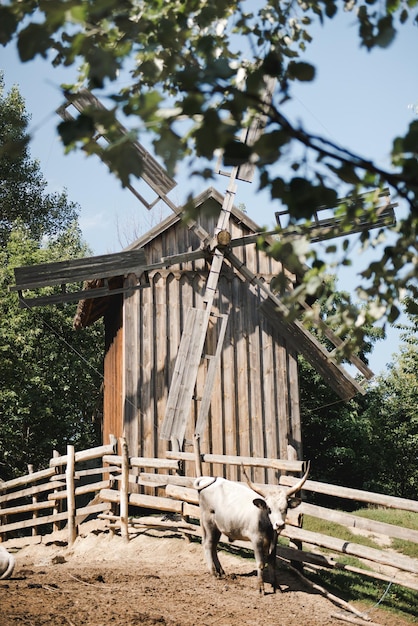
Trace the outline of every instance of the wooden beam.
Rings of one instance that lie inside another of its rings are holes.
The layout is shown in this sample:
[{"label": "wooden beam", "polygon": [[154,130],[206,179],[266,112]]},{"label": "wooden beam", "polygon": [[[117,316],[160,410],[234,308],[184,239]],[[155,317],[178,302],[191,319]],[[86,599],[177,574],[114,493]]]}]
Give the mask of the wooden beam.
[{"label": "wooden beam", "polygon": [[287,321],[286,318],[289,312],[277,296],[237,257],[230,251],[226,255],[231,264],[238,270],[249,283],[254,285],[266,296],[261,308],[264,313],[277,328],[284,338],[315,367],[324,379],[338,394],[344,400],[348,400],[358,393],[365,393],[365,389],[340,366],[322,344],[297,320]]},{"label": "wooden beam", "polygon": [[76,259],[71,259],[54,263],[47,263],[14,268],[16,285],[10,287],[10,291],[14,291],[30,289],[31,290],[43,287],[107,278],[126,274],[137,271],[145,265],[145,253],[142,248],[123,252]]},{"label": "wooden beam", "polygon": [[[151,188],[157,195],[157,200],[164,194],[168,192],[175,187],[177,183],[146,149],[137,141],[130,141],[133,150],[141,164],[141,177]],[[103,110],[107,110],[105,106],[90,92],[86,89],[82,89],[76,94],[67,94],[68,103],[57,110],[57,112],[65,121],[73,121],[74,119],[68,109],[71,105],[80,113],[88,113],[89,109]],[[116,126],[114,129],[121,139],[125,138],[128,134],[127,130],[120,122],[116,122]],[[128,184],[128,187],[134,194],[147,208],[151,208],[155,202],[150,204],[138,193],[134,187]],[[106,157],[104,149],[99,155],[103,162],[110,167]],[[110,138],[106,134],[97,136],[97,142],[102,136],[106,142],[110,143]]]}]

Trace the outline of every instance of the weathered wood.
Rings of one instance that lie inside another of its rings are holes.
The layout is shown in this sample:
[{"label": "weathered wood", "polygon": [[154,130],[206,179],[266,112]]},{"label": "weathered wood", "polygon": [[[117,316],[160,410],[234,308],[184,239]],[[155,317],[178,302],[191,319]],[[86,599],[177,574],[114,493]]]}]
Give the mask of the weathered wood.
[{"label": "weathered wood", "polygon": [[129,457],[126,439],[123,436],[120,440],[120,445],[122,453],[122,463],[121,467],[122,469],[120,489],[120,521],[122,538],[127,542],[129,539],[128,527],[129,489]]},{"label": "weathered wood", "polygon": [[[67,521],[68,515],[66,511],[65,512],[38,517],[37,519],[19,520],[21,521],[6,524],[0,526],[1,533],[12,532],[31,527],[35,525],[40,526],[48,524],[53,524],[57,522]],[[101,511],[105,511],[108,507],[108,503],[101,503],[91,506],[82,507],[76,510],[76,523],[78,523],[79,518],[84,518],[89,515],[94,515]]]},{"label": "weathered wood", "polygon": [[53,507],[51,502],[37,502],[37,503],[18,505],[13,507],[3,508],[0,509],[0,518],[12,515],[33,512]]},{"label": "weathered wood", "polygon": [[338,555],[334,553],[330,554],[326,554],[304,549],[304,550],[297,549],[285,546],[279,543],[277,547],[277,556],[289,562],[298,562],[307,564],[311,568],[316,569],[335,569],[347,572],[351,572],[359,575],[400,585],[418,591],[418,581],[412,578],[409,573],[404,574],[402,571],[391,569],[391,574],[385,574],[372,568],[373,563],[369,562],[367,569],[354,566],[338,561]]},{"label": "weathered wood", "polygon": [[149,459],[142,457],[131,457],[130,462],[132,467],[151,468],[179,471],[179,463],[174,460],[162,459]]},{"label": "weathered wood", "polygon": [[291,324],[286,319],[290,313],[277,296],[246,265],[242,263],[232,251],[227,251],[226,256],[231,263],[253,287],[258,287],[265,297],[262,307],[263,312],[292,346],[306,358],[343,400],[348,400],[358,393],[365,393],[364,388],[340,365],[326,349],[298,320],[293,320]]},{"label": "weathered wood", "polygon": [[308,587],[313,589],[318,592],[332,602],[336,604],[353,613],[365,621],[370,621],[367,615],[361,612],[352,605],[331,593],[318,584],[314,583],[304,576],[298,569],[294,567],[289,563],[288,566]]},{"label": "weathered wood", "polygon": [[[130,463],[131,467],[144,468],[151,468],[179,471],[179,464],[177,460],[162,459],[145,457],[134,457],[130,457]],[[105,454],[103,457],[103,464],[107,463],[117,465],[122,465],[122,455],[109,455]]]},{"label": "weathered wood", "polygon": [[[371,492],[344,487],[315,481],[307,480],[303,487],[304,490],[313,492],[347,499],[390,508],[418,512],[418,501],[412,500]],[[287,486],[293,486],[298,480],[290,476],[280,476],[280,484]]]},{"label": "weathered wood", "polygon": [[32,496],[36,494],[40,494],[50,490],[55,489],[62,487],[65,483],[58,481],[50,481],[40,485],[34,486],[4,494],[0,496],[0,503],[5,503],[13,501],[19,499]]},{"label": "weathered wood", "polygon": [[[148,151],[148,150],[137,141],[130,141],[130,145],[132,153],[132,158],[138,159],[141,171],[141,177],[151,188],[157,195],[158,199],[175,187],[177,183]],[[68,108],[72,106],[81,113],[87,111],[91,108],[98,110],[106,110],[106,107],[91,93],[86,89],[82,89],[75,96],[74,94],[68,95],[68,103],[60,107],[56,112],[65,120],[74,120]],[[127,129],[119,122],[116,119],[112,129],[122,141],[128,134]],[[144,200],[134,187],[128,184],[128,188],[140,199],[147,208],[151,208],[154,203],[150,204]],[[99,157],[109,166],[105,157],[105,152],[99,151]],[[105,135],[99,135],[108,142],[111,140]]]},{"label": "weathered wood", "polygon": [[153,474],[141,472],[140,477],[144,484],[152,485],[156,487],[164,487],[169,484],[174,484],[180,486],[187,487],[191,488],[194,480],[194,478],[183,476],[176,476],[165,474],[166,475],[158,474]]},{"label": "weathered wood", "polygon": [[373,622],[368,619],[367,620],[363,617],[359,618],[351,616],[347,614],[337,613],[331,613],[330,617],[336,619],[352,624],[361,625],[359,626],[364,626],[365,620],[369,626],[381,626],[380,624]]},{"label": "weathered wood", "polygon": [[[306,471],[306,462],[293,460],[281,459],[271,459],[255,457],[251,457],[227,455],[213,454],[206,453],[202,455],[202,462],[209,463],[239,465],[244,464],[245,466],[271,468],[282,471],[299,473]],[[194,457],[193,453],[170,451],[166,451],[167,458],[172,459],[186,460],[193,461]]]},{"label": "weathered wood", "polygon": [[81,451],[75,453],[75,462],[78,463],[87,461],[102,457],[103,455],[115,453],[117,444],[117,440],[112,434],[110,437],[110,443],[105,445]]},{"label": "weathered wood", "polygon": [[140,270],[145,264],[145,254],[142,248],[118,253],[102,255],[77,259],[14,268],[16,285],[9,287],[11,291],[31,289],[31,290],[47,286],[61,285],[68,283],[74,283],[126,274]]},{"label": "weathered wood", "polygon": [[2,493],[15,488],[45,479],[49,478],[55,474],[55,470],[52,468],[47,468],[49,469],[42,470],[17,478],[6,481],[0,483],[0,493]]},{"label": "weathered wood", "polygon": [[418,543],[418,531],[393,525],[394,524],[385,523],[366,518],[341,511],[334,510],[310,504],[306,502],[302,502],[301,509],[303,513],[320,519],[324,519],[341,524],[349,528],[361,529],[368,532],[380,534],[389,537],[402,539]]},{"label": "weathered wood", "polygon": [[190,308],[188,314],[179,349],[174,372],[167,401],[166,412],[160,432],[160,438],[166,440],[176,439],[182,445],[187,424],[190,413],[190,406],[195,385],[198,366],[202,355],[201,345],[202,341],[202,332],[206,329],[208,314],[206,310]]},{"label": "weathered wood", "polygon": [[228,315],[225,314],[221,316],[220,330],[216,350],[214,355],[210,359],[203,395],[201,401],[197,422],[195,428],[195,436],[202,437],[206,425],[215,378],[217,369],[219,365],[224,343],[225,334],[228,320]]},{"label": "weathered wood", "polygon": [[[91,460],[102,457],[105,455],[112,455],[114,452],[115,443],[105,445],[96,447],[81,451],[75,453],[75,457],[74,462],[77,463],[86,461]],[[65,465],[67,465],[68,461],[68,455],[63,455],[58,457],[50,459],[50,468],[53,468]],[[50,475],[54,475],[53,471]]]},{"label": "weathered wood", "polygon": [[[75,487],[74,492],[75,496],[79,496],[98,491],[109,486],[109,480],[105,480],[92,483],[88,483],[79,487]],[[54,501],[58,501],[67,499],[68,495],[67,489],[62,490],[57,493],[54,492],[48,495],[48,500]]]},{"label": "weathered wood", "polygon": [[170,484],[166,486],[166,495],[171,498],[178,499],[195,505],[199,503],[198,493],[195,489],[183,487],[176,485]]},{"label": "weathered wood", "polygon": [[[53,510],[53,514],[55,517],[53,524],[53,531],[56,532],[60,530],[60,523],[57,517],[61,510],[62,502],[55,500],[55,502]],[[65,487],[65,475],[64,478],[64,484],[59,485],[61,486],[53,489],[53,494],[56,495],[59,493],[59,490]],[[55,449],[53,452],[53,458],[56,458],[60,456],[59,452]],[[55,475],[59,474],[58,473],[58,468],[55,468]],[[52,479],[49,481],[52,482]]]},{"label": "weathered wood", "polygon": [[336,538],[305,530],[293,526],[291,527],[285,527],[281,534],[286,537],[304,542],[313,545],[317,545],[321,547],[371,561],[394,567],[398,569],[416,574],[418,574],[418,560],[407,557],[403,555],[389,553],[389,552],[366,547],[359,544],[349,542]]},{"label": "weathered wood", "polygon": [[[123,309],[123,339],[124,345],[123,356],[124,362],[122,366],[126,373],[123,378],[124,382],[124,391],[125,401],[123,421],[123,435],[129,443],[130,451],[132,455],[138,455],[139,432],[138,391],[138,381],[140,376],[138,360],[138,339],[139,341],[138,315],[140,295],[138,291],[128,291],[124,294]],[[125,280],[125,286],[135,285],[136,281],[136,276],[131,274]]]},{"label": "weathered wood", "polygon": [[[171,500],[167,498],[138,494],[130,494],[129,499],[129,504],[145,508],[155,509],[163,511],[168,511],[182,514],[183,504],[182,502]],[[118,491],[109,489],[105,489],[100,491],[100,496],[103,501],[117,503],[120,501],[120,496]]]},{"label": "weathered wood", "polygon": [[74,446],[68,445],[67,448],[67,463],[66,476],[67,498],[67,514],[68,536],[68,545],[71,546],[74,542],[77,536],[76,517],[76,512],[75,489],[74,479],[75,457]]}]

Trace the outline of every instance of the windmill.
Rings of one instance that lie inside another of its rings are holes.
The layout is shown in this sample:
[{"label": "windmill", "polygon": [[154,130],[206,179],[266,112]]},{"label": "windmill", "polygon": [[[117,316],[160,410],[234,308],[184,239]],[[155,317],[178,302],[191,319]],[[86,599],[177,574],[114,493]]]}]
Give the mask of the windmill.
[{"label": "windmill", "polygon": [[[147,288],[147,274],[156,269],[195,259],[206,258],[211,265],[201,307],[189,307],[180,342],[159,437],[170,442],[173,449],[182,450],[185,432],[190,416],[190,408],[209,323],[214,318],[213,303],[222,266],[226,258],[245,281],[256,286],[263,295],[263,311],[267,317],[272,318],[293,345],[329,380],[331,372],[337,372],[343,382],[338,391],[345,399],[362,390],[362,386],[346,372],[322,344],[311,336],[306,340],[309,333],[297,319],[290,324],[286,322],[287,310],[276,294],[234,253],[234,248],[251,244],[258,238],[258,233],[232,240],[228,228],[238,180],[251,180],[252,173],[247,164],[233,165],[214,232],[208,232],[196,221],[190,220],[188,226],[197,236],[201,246],[194,250],[163,257],[151,263],[147,261],[142,249],[130,249],[114,254],[15,269],[16,285],[11,289],[19,292],[21,306],[35,306],[83,299],[88,300],[127,292],[127,285],[112,285],[111,280],[113,276],[133,274],[138,278],[129,284],[129,291]],[[176,215],[182,211],[167,196],[176,183],[140,143],[135,141],[133,148],[143,166],[142,180],[155,195],[155,199],[149,203],[135,187],[128,187],[149,210],[161,199]],[[211,358],[200,403],[200,409],[194,428],[197,459],[199,456],[199,440],[206,423],[214,378],[219,362],[228,316],[224,314],[215,320],[220,326],[217,345]],[[67,104],[59,110],[61,118],[71,120],[71,106],[80,113],[88,113],[89,109],[103,109],[103,105],[85,89],[77,96],[71,96]],[[326,224],[318,211],[315,215],[314,234],[318,241],[322,233],[327,237],[333,224],[329,217]],[[24,295],[24,290],[32,291],[42,287],[61,285],[61,293],[40,296]],[[263,120],[259,118],[250,128],[243,141],[254,142],[263,125]],[[352,356],[352,362],[367,379],[374,375],[358,357]],[[393,220],[393,205],[387,202],[387,193],[382,208],[382,220]],[[97,288],[76,290],[69,286],[79,282],[97,280]],[[342,341],[325,326],[326,337],[338,348]],[[373,226],[361,219],[357,227],[362,230]],[[124,137],[128,131],[120,124],[117,131]],[[108,140],[104,137],[97,137],[97,141]]]}]

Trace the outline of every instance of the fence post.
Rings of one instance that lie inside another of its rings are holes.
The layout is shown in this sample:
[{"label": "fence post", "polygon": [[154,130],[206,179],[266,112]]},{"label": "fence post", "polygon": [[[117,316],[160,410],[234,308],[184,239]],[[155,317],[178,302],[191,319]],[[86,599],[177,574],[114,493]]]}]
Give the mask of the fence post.
[{"label": "fence post", "polygon": [[[61,512],[62,508],[62,502],[56,498],[55,503],[53,510],[53,516],[57,515]],[[53,532],[61,530],[60,529],[60,522],[54,520],[53,525]],[[60,456],[60,454],[57,450],[53,450],[53,458],[56,458]],[[57,466],[55,469],[55,474],[59,474],[59,470]],[[57,494],[59,490],[58,489],[54,489],[53,494]],[[51,480],[55,480],[52,477]]]},{"label": "fence post", "polygon": [[75,455],[74,446],[68,444],[67,449],[67,459],[66,478],[67,500],[68,531],[68,545],[70,546],[74,543],[77,534],[76,521],[75,483]]},{"label": "fence post", "polygon": [[129,457],[127,441],[125,437],[121,437],[120,440],[121,453],[122,457],[121,472],[120,497],[120,514],[121,534],[125,541],[129,541],[128,519],[129,497]]},{"label": "fence post", "polygon": [[[1,527],[2,525],[7,523],[7,519],[2,516],[0,516],[0,543],[1,543],[7,539],[7,534],[2,532],[1,531]],[[0,477],[0,495],[4,494],[3,493],[2,485],[4,482]],[[3,508],[3,504],[4,503],[0,502],[0,509]]]},{"label": "fence post", "polygon": [[[38,528],[35,524],[32,528],[32,536],[37,536],[38,534]],[[29,475],[33,473],[33,464],[28,464],[28,473]],[[35,493],[32,497],[32,504],[37,504],[38,500],[37,496]],[[35,520],[38,516],[38,511],[34,510],[32,516]]]}]

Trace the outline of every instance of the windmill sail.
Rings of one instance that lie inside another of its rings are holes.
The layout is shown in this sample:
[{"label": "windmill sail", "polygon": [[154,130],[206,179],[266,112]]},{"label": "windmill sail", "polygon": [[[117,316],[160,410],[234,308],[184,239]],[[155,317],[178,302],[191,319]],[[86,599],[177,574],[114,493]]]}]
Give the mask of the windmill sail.
[{"label": "windmill sail", "polygon": [[[141,177],[148,186],[157,194],[155,199],[150,203],[139,193],[137,189],[130,184],[127,185],[128,189],[145,205],[147,209],[150,209],[171,190],[177,185],[176,181],[170,177],[166,171],[146,149],[137,141],[132,141],[131,144],[141,164]],[[92,94],[87,89],[83,89],[79,93],[67,95],[68,102],[56,111],[65,121],[73,121],[74,119],[69,110],[72,105],[79,113],[85,113],[91,108],[99,110],[106,110],[106,107]],[[116,131],[121,138],[125,137],[129,132],[121,123],[117,122]],[[95,136],[96,143],[102,138],[108,142],[110,141],[106,134]],[[100,158],[109,166],[104,153],[99,153]]]}]

